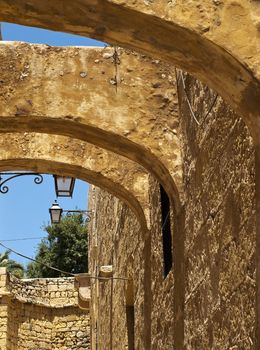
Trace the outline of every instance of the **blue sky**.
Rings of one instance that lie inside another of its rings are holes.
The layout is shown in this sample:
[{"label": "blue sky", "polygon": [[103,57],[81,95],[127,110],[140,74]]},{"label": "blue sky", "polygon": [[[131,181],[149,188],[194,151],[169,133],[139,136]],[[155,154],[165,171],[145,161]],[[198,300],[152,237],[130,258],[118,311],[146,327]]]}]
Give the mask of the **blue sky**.
[{"label": "blue sky", "polygon": [[70,34],[41,29],[39,28],[29,27],[8,23],[2,23],[2,34],[3,40],[8,41],[20,41],[33,43],[46,44],[53,46],[103,46],[106,44],[101,42],[88,38]]},{"label": "blue sky", "polygon": [[[34,177],[29,176],[17,178],[9,182],[9,192],[6,194],[0,194],[0,239],[3,243],[25,255],[34,257],[37,245],[41,239],[6,241],[15,239],[42,237],[47,236],[42,227],[50,222],[48,210],[55,198],[55,194],[53,178],[51,175],[45,175],[43,183],[39,185],[34,184]],[[105,44],[91,39],[63,33],[6,23],[2,23],[2,36],[4,41],[20,41],[58,46],[104,46]],[[63,209],[87,209],[87,200],[88,184],[77,179],[75,186],[73,198],[59,198],[58,202]],[[25,265],[29,261],[13,254],[12,253],[11,257]],[[0,253],[6,250],[0,247]]]}]

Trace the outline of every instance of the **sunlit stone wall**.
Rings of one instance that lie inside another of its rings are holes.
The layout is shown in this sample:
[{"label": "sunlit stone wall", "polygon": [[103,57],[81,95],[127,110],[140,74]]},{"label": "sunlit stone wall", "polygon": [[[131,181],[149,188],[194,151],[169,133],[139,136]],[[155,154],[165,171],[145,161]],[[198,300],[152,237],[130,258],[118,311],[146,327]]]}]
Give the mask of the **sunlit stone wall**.
[{"label": "sunlit stone wall", "polygon": [[89,349],[89,343],[90,328],[89,317],[89,312],[81,310],[78,306],[78,292],[74,278],[35,279],[25,280],[20,280],[6,273],[5,269],[1,267],[0,272],[0,350],[68,350]]}]

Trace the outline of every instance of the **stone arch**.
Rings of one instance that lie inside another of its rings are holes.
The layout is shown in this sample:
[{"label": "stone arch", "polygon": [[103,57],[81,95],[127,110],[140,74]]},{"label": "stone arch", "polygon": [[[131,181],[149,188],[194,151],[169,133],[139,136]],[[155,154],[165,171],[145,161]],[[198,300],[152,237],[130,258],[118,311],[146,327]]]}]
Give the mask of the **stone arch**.
[{"label": "stone arch", "polygon": [[[195,0],[188,1],[184,0],[168,2],[159,1],[123,1],[119,0],[87,1],[80,0],[73,3],[66,1],[58,0],[54,3],[49,0],[44,2],[22,0],[15,4],[10,0],[1,2],[1,20],[68,32],[92,37],[147,53],[169,61],[179,67],[191,73],[214,89],[243,117],[249,128],[257,149],[256,155],[257,175],[256,181],[257,193],[257,211],[259,215],[260,181],[259,168],[260,160],[260,123],[259,119],[260,103],[260,70],[259,63],[260,51],[259,40],[260,6],[259,1],[236,0],[217,1],[207,0],[199,3]],[[259,291],[259,267],[257,273]],[[259,238],[257,244],[259,250]]]},{"label": "stone arch", "polygon": [[28,1],[23,0],[15,4],[11,1],[1,1],[1,11],[0,20],[8,22],[12,22],[82,35],[91,37],[140,51],[160,57],[193,74],[213,88],[243,116],[252,133],[256,144],[260,144],[259,102],[260,90],[259,80],[260,76],[259,59],[260,55],[259,40],[260,6],[258,2],[241,0],[233,1],[229,0],[222,2],[207,0],[200,4],[195,0],[188,2],[184,0],[166,3],[162,0],[153,2],[133,1],[123,2],[119,0],[85,1],[81,0],[74,3],[68,1],[58,0],[54,3],[50,0],[40,3],[34,0]]},{"label": "stone arch", "polygon": [[137,217],[144,233],[149,225],[148,198],[148,173],[139,165],[123,157],[114,154],[82,141],[62,136],[32,133],[9,133],[0,135],[0,170],[29,170],[37,172],[70,176],[81,179],[103,188],[122,200],[133,210]]},{"label": "stone arch", "polygon": [[120,50],[120,79],[115,72],[115,64],[113,60],[114,51],[111,47],[106,49],[82,48],[53,48],[41,45],[33,45],[14,43],[0,44],[0,52],[3,75],[2,80],[2,95],[0,99],[0,132],[19,132],[23,131],[47,133],[63,135],[83,140],[128,158],[140,164],[155,176],[163,185],[171,197],[177,212],[180,208],[179,193],[182,181],[182,168],[180,142],[178,131],[178,110],[177,95],[175,84],[174,72],[169,66],[161,66],[155,61],[131,52]]}]

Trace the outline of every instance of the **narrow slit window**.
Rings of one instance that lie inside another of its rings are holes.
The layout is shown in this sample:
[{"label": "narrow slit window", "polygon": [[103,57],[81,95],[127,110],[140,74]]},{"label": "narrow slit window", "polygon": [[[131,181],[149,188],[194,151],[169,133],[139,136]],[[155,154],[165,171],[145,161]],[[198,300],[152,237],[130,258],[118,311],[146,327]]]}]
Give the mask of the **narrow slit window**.
[{"label": "narrow slit window", "polygon": [[126,294],[126,316],[127,330],[128,346],[128,350],[134,350],[135,348],[135,319],[134,298],[134,291],[133,280],[128,280]]},{"label": "narrow slit window", "polygon": [[127,329],[128,343],[128,349],[130,350],[134,350],[134,326],[135,322],[134,311],[134,305],[127,305],[126,308]]},{"label": "narrow slit window", "polygon": [[170,209],[170,201],[168,196],[166,192],[162,186],[160,184],[160,188],[161,210],[161,217],[163,248],[164,273],[164,277],[166,277],[170,271],[172,267],[172,239],[171,230]]}]

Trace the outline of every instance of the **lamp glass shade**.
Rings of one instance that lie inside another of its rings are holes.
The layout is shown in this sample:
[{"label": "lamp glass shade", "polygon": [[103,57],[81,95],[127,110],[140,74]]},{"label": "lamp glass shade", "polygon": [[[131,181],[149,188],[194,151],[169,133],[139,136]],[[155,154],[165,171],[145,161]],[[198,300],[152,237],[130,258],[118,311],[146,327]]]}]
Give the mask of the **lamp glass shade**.
[{"label": "lamp glass shade", "polygon": [[54,175],[55,189],[57,198],[58,197],[72,197],[73,192],[75,183],[75,179],[71,177],[69,177]]},{"label": "lamp glass shade", "polygon": [[61,217],[63,210],[59,205],[56,200],[52,205],[52,206],[49,210],[50,215],[51,219],[51,223],[54,224],[60,223]]}]

